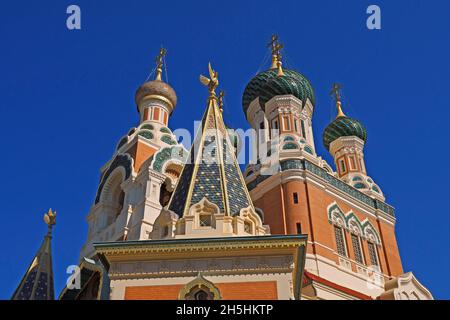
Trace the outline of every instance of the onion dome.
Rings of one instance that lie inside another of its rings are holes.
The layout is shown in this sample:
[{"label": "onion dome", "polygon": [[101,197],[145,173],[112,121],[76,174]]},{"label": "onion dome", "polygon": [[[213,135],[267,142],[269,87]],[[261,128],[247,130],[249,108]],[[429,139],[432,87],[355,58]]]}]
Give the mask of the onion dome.
[{"label": "onion dome", "polygon": [[140,107],[143,101],[150,98],[158,99],[166,103],[169,108],[171,114],[177,103],[177,97],[174,89],[168,84],[162,80],[162,75],[163,59],[166,54],[166,50],[163,48],[161,48],[160,52],[156,59],[156,76],[155,80],[150,81],[146,82],[140,86],[136,92],[135,97],[135,101],[138,107],[138,112],[140,112]]},{"label": "onion dome", "polygon": [[366,142],[367,138],[367,133],[365,127],[358,121],[354,119],[344,116],[339,116],[332,122],[328,125],[324,131],[323,138],[323,143],[325,147],[329,150],[330,144],[334,141],[341,137],[355,136]]},{"label": "onion dome", "polygon": [[247,114],[247,110],[250,104],[255,98],[260,97],[260,106],[264,109],[266,102],[278,95],[293,95],[299,99],[305,104],[308,98],[314,106],[315,104],[315,98],[313,89],[308,79],[297,71],[287,69],[283,69],[283,75],[279,76],[277,69],[270,69],[256,75],[248,84],[245,88],[242,101],[244,114]]},{"label": "onion dome", "polygon": [[173,88],[167,83],[160,80],[154,80],[145,83],[139,87],[136,93],[135,98],[136,103],[138,106],[147,98],[153,97],[159,99],[161,99],[167,103],[168,103],[171,108],[171,112],[172,112],[177,103],[177,97],[175,92]]},{"label": "onion dome", "polygon": [[358,121],[354,119],[347,117],[344,113],[342,109],[341,96],[340,92],[341,88],[341,85],[335,83],[330,94],[334,96],[336,105],[338,112],[335,120],[328,125],[324,131],[323,138],[323,143],[327,150],[329,150],[330,144],[334,141],[341,137],[346,137],[355,136],[361,139],[365,143],[367,139],[367,133],[365,127]]}]

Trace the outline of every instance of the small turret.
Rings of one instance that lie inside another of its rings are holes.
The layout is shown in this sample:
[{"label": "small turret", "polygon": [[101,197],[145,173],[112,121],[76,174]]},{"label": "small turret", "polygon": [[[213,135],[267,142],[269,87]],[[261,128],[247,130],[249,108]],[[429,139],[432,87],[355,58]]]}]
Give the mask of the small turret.
[{"label": "small turret", "polygon": [[343,180],[354,187],[364,192],[384,200],[383,194],[380,189],[367,174],[364,158],[364,147],[367,140],[367,133],[365,127],[357,120],[347,117],[343,111],[340,92],[341,86],[335,83],[330,94],[334,96],[337,110],[337,115],[334,121],[329,124],[324,131],[323,138],[323,143],[334,159],[338,176]]},{"label": "small turret", "polygon": [[177,96],[173,88],[168,84],[162,80],[162,71],[164,59],[167,51],[163,48],[161,48],[160,52],[156,59],[156,75],[155,80],[146,82],[140,86],[136,93],[135,98],[138,110],[141,116],[141,122],[150,121],[159,123],[167,126],[169,117],[173,111],[177,103]]}]

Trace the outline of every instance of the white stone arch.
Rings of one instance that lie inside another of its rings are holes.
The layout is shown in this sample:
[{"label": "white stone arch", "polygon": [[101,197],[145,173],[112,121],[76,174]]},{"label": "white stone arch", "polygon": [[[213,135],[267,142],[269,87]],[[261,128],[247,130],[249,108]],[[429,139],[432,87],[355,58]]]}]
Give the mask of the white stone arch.
[{"label": "white stone arch", "polygon": [[328,218],[329,222],[338,226],[345,228],[347,228],[346,222],[345,215],[341,209],[339,207],[336,202],[333,202],[333,203],[329,205],[327,209],[328,213]]},{"label": "white stone arch", "polygon": [[199,291],[204,291],[207,295],[207,300],[221,300],[222,298],[219,289],[210,281],[204,278],[200,271],[198,275],[195,279],[188,283],[180,290],[178,298],[180,300],[197,300],[195,297]]},{"label": "white stone arch", "polygon": [[221,212],[220,211],[219,207],[215,204],[211,202],[205,197],[201,200],[201,201],[191,206],[188,213],[188,216],[193,216],[194,218],[194,224],[195,228],[199,228],[201,227],[201,223],[200,222],[201,216],[205,216],[209,215],[211,219],[211,224],[209,227],[215,228],[215,215],[219,214]]},{"label": "white stone arch", "polygon": [[363,236],[368,240],[378,245],[381,245],[381,239],[378,232],[377,231],[368,219],[366,218],[364,222],[362,223],[363,231]]},{"label": "white stone arch", "polygon": [[351,211],[346,215],[346,221],[347,229],[352,233],[359,236],[364,236],[362,225],[360,221],[356,215]]},{"label": "white stone arch", "polygon": [[100,197],[100,202],[103,207],[102,215],[97,218],[101,221],[100,226],[100,230],[110,225],[115,222],[117,218],[121,213],[125,205],[125,193],[122,187],[126,174],[125,169],[121,166],[113,170],[106,180],[101,192]]},{"label": "white stone arch", "polygon": [[108,177],[102,189],[100,197],[100,202],[104,203],[108,203],[114,200],[115,193],[116,193],[119,186],[121,190],[121,186],[120,186],[125,179],[126,175],[125,169],[121,166],[120,166],[116,168],[115,168]]},{"label": "white stone arch", "polygon": [[[183,162],[177,159],[171,159],[169,160],[163,164],[162,171],[165,175],[169,177],[172,183],[172,187],[176,187],[175,186],[181,174],[184,164]],[[176,175],[174,172],[171,171],[176,171]]]},{"label": "white stone arch", "polygon": [[264,211],[262,209],[255,207],[255,211],[260,218],[262,222],[264,222],[265,216]]},{"label": "white stone arch", "polygon": [[[252,206],[249,206],[249,207],[241,209],[239,214],[239,218],[241,218],[242,222],[244,225],[244,232],[245,232],[252,235],[258,235],[265,234],[265,231],[261,217],[256,213]],[[250,224],[251,228],[250,232],[246,232],[245,229],[246,224]],[[239,223],[239,219],[235,219],[235,223]],[[239,228],[235,228],[236,231]]]}]

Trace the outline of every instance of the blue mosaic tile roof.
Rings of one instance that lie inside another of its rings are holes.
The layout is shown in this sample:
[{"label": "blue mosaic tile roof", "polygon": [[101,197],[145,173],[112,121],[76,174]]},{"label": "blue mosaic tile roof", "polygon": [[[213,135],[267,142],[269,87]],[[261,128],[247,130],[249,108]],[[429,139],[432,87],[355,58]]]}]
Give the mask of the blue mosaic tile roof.
[{"label": "blue mosaic tile roof", "polygon": [[53,276],[51,252],[51,247],[50,245],[51,237],[47,234],[38,252],[33,259],[23,278],[13,295],[12,300],[54,300],[54,291]]},{"label": "blue mosaic tile roof", "polygon": [[221,212],[231,215],[238,215],[241,209],[246,208],[252,204],[250,199],[238,165],[234,153],[234,148],[229,138],[219,110],[216,101],[208,103],[208,107],[202,119],[202,126],[195,139],[188,158],[190,161],[186,163],[180,177],[169,204],[169,210],[173,211],[180,216],[186,214],[191,206],[199,202],[204,198],[218,206]]}]

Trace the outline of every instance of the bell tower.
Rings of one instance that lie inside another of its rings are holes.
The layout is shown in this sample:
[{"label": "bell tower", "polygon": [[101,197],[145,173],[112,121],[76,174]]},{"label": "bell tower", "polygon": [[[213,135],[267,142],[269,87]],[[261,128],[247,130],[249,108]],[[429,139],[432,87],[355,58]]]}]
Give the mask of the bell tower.
[{"label": "bell tower", "polygon": [[139,126],[130,129],[126,135],[121,138],[111,158],[101,169],[101,175],[96,197],[87,218],[89,226],[88,238],[81,252],[81,257],[91,257],[94,251],[92,244],[96,242],[109,241],[141,240],[149,239],[155,220],[162,208],[166,206],[180,175],[187,152],[184,147],[177,142],[177,138],[168,127],[169,118],[177,103],[177,97],[173,88],[166,82],[162,78],[166,49],[162,48],[156,59],[156,73],[155,78],[142,84],[135,93],[135,100],[140,117]]},{"label": "bell tower", "polygon": [[331,93],[334,97],[337,110],[337,115],[334,121],[329,124],[325,130],[323,136],[323,141],[324,145],[331,154],[333,156],[338,177],[357,189],[371,196],[384,201],[384,196],[379,186],[367,175],[364,157],[364,147],[367,140],[367,133],[365,127],[359,121],[346,116],[342,110],[341,93],[340,95],[341,86],[334,83]]}]

